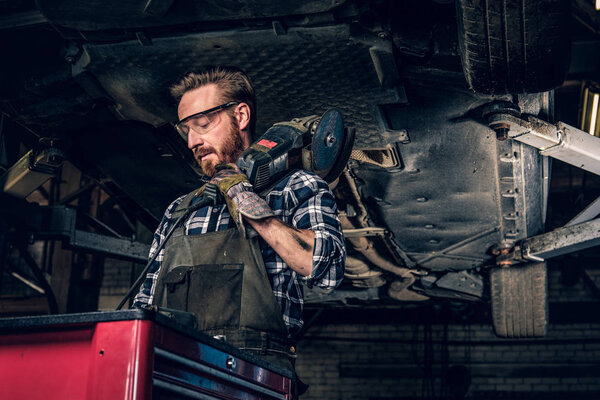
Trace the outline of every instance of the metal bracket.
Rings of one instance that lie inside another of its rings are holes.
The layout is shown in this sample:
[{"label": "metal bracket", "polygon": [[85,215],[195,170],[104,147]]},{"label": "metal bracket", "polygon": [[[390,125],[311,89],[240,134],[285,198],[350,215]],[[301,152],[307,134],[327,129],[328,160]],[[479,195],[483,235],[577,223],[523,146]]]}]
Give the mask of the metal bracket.
[{"label": "metal bracket", "polygon": [[420,285],[414,289],[421,293],[433,297],[442,297],[454,299],[459,299],[471,301],[480,301],[484,296],[484,282],[480,275],[467,271],[452,271],[440,276],[431,275],[420,279]]}]

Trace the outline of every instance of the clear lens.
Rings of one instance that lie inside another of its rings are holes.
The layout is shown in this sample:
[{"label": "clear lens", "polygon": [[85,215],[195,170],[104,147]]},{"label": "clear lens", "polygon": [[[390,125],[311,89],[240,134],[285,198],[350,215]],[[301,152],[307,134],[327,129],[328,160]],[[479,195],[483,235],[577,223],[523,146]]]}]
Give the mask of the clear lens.
[{"label": "clear lens", "polygon": [[210,114],[201,114],[193,117],[183,123],[177,124],[177,131],[187,142],[187,138],[190,131],[191,130],[201,135],[207,133],[215,125],[218,113],[212,113]]},{"label": "clear lens", "polygon": [[175,126],[176,130],[181,137],[187,142],[188,137],[189,129],[185,124],[176,124]]},{"label": "clear lens", "polygon": [[189,133],[189,129],[193,130],[199,134],[203,134],[207,132],[213,125],[212,123],[217,113],[212,113],[210,114],[201,114],[189,119],[185,124],[188,128],[187,130]]}]

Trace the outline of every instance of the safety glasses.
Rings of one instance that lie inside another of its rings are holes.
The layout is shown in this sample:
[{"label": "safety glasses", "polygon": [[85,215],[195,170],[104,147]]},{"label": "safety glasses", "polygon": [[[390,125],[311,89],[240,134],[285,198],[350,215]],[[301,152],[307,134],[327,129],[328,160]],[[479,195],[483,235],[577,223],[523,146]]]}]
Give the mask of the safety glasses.
[{"label": "safety glasses", "polygon": [[220,111],[241,103],[235,101],[231,101],[226,103],[201,112],[193,114],[181,120],[175,124],[175,128],[182,138],[187,142],[190,130],[191,130],[200,135],[206,134],[219,123],[220,119],[219,118]]}]

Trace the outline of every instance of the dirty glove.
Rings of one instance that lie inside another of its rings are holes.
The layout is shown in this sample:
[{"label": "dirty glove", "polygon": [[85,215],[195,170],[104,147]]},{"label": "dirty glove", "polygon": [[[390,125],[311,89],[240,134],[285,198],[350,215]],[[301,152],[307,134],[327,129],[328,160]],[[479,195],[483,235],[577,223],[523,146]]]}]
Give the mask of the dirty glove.
[{"label": "dirty glove", "polygon": [[217,171],[211,182],[216,184],[223,195],[231,215],[239,229],[244,233],[243,217],[256,220],[274,216],[274,213],[265,200],[261,198],[258,194],[254,193],[252,186],[245,175],[238,170],[233,164],[219,164],[216,168]]}]

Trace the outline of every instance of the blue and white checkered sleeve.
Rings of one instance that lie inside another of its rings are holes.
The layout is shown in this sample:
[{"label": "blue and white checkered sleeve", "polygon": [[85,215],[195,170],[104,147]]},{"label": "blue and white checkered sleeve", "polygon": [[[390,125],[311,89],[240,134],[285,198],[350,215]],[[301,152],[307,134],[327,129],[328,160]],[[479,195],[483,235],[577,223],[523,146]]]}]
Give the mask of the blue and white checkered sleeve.
[{"label": "blue and white checkered sleeve", "polygon": [[326,182],[317,176],[305,173],[294,174],[290,180],[291,189],[289,193],[293,193],[293,202],[297,204],[291,223],[298,229],[309,229],[315,232],[313,256],[313,270],[310,276],[300,278],[310,287],[314,285],[324,289],[334,289],[342,282],[344,275],[346,250],[341,226],[337,214],[337,207],[334,196]]},{"label": "blue and white checkered sleeve", "polygon": [[[153,262],[149,269],[137,295],[134,299],[133,306],[135,307],[146,308],[152,305],[156,284],[162,263],[164,254],[164,248],[160,250],[160,251],[157,257]],[[148,258],[149,261],[155,254],[157,250],[163,242],[166,235],[173,210],[178,206],[185,196],[182,196],[172,202],[165,212],[161,222],[155,232]]]}]

